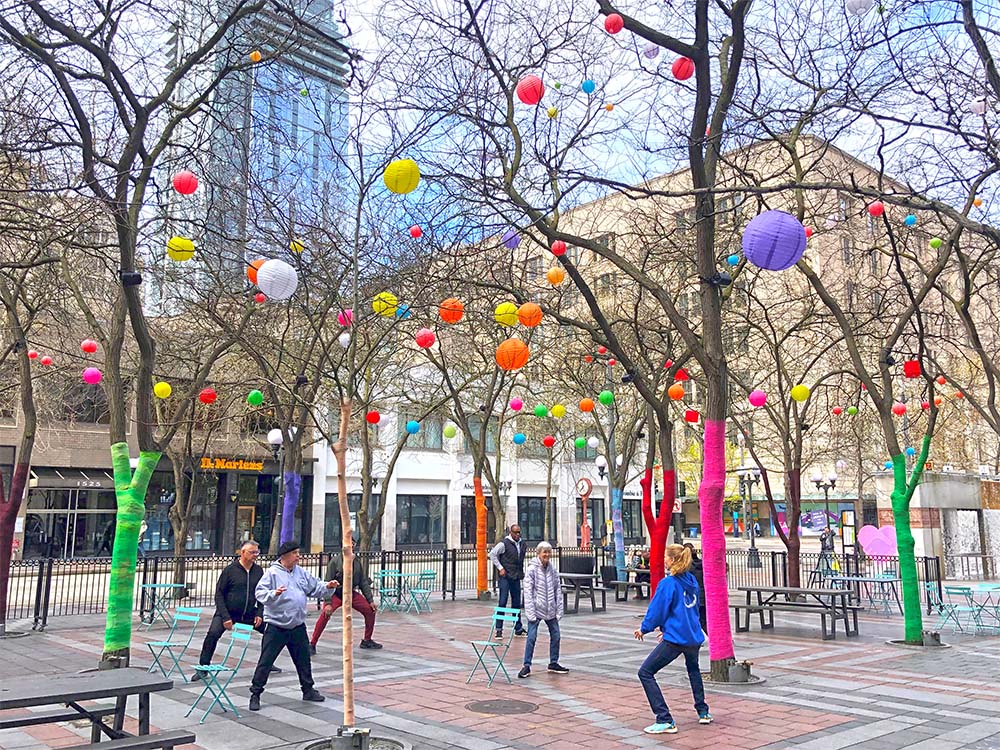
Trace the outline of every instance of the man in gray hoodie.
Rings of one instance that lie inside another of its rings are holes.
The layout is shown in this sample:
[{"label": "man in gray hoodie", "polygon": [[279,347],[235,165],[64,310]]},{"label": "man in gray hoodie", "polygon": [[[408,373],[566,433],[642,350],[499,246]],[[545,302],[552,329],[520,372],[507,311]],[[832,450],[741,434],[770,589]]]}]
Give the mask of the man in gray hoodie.
[{"label": "man in gray hoodie", "polygon": [[552,548],[549,543],[543,541],[536,547],[536,558],[530,563],[523,581],[523,594],[525,614],[528,621],[527,638],[522,669],[518,674],[518,678],[528,678],[540,622],[544,621],[548,627],[550,642],[548,671],[559,674],[565,674],[570,671],[559,664],[560,638],[559,619],[564,615],[564,602],[558,573],[551,562]]},{"label": "man in gray hoodie", "polygon": [[323,702],[326,698],[315,689],[312,677],[308,635],[304,624],[308,600],[317,598],[328,589],[339,587],[338,581],[324,582],[309,574],[297,565],[300,556],[298,542],[290,541],[282,544],[278,550],[278,559],[269,566],[255,587],[255,597],[263,606],[263,634],[260,658],[252,679],[249,709],[254,712],[260,710],[260,696],[263,692],[273,664],[283,648],[287,648],[297,671],[304,701]]}]

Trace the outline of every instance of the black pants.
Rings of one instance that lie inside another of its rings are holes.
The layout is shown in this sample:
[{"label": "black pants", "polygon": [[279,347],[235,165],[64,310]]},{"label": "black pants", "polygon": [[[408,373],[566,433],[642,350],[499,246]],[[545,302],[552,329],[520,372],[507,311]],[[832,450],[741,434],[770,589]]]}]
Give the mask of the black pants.
[{"label": "black pants", "polygon": [[[204,640],[199,659],[199,664],[204,665],[210,665],[219,640],[226,631],[223,622],[222,615],[216,614],[213,618],[208,632]],[[247,616],[243,617],[241,612],[239,615],[231,615],[233,623],[253,625],[255,616],[252,612]],[[259,632],[263,633],[263,625],[256,628]]]},{"label": "black pants", "polygon": [[263,691],[275,660],[282,650],[287,647],[297,672],[303,694],[307,694],[314,689],[309,648],[309,640],[304,623],[290,629],[280,628],[266,622],[264,626],[260,659],[254,673],[250,690],[251,694],[260,695]]}]

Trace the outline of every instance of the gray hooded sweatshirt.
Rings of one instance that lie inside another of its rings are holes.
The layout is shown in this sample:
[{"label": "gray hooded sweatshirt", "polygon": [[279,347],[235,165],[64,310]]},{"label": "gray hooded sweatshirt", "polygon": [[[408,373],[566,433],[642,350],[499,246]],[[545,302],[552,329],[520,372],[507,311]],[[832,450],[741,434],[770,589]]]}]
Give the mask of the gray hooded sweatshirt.
[{"label": "gray hooded sweatshirt", "polygon": [[[255,598],[264,605],[263,614],[264,622],[285,629],[295,628],[305,622],[308,599],[320,597],[326,590],[326,583],[313,576],[297,565],[289,572],[279,561],[275,561],[265,571],[255,589]],[[279,597],[275,591],[282,586],[287,588]]]}]

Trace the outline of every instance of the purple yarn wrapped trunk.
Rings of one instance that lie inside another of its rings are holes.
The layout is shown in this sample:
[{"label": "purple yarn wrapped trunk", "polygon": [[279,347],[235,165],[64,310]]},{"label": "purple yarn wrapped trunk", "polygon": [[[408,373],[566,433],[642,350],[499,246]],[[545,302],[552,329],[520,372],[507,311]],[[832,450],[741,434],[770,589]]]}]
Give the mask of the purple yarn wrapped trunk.
[{"label": "purple yarn wrapped trunk", "polygon": [[280,542],[283,543],[295,539],[294,530],[295,512],[301,495],[302,477],[298,472],[286,472],[283,474],[284,488],[283,507],[281,523]]}]

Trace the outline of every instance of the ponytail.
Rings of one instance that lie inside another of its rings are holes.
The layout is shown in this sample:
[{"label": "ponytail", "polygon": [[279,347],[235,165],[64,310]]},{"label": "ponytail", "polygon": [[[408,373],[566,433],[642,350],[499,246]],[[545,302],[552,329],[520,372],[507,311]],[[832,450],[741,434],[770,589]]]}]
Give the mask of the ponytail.
[{"label": "ponytail", "polygon": [[665,553],[665,557],[671,560],[667,574],[674,576],[680,575],[690,570],[692,563],[692,557],[691,550],[678,544],[673,544],[666,547]]}]

